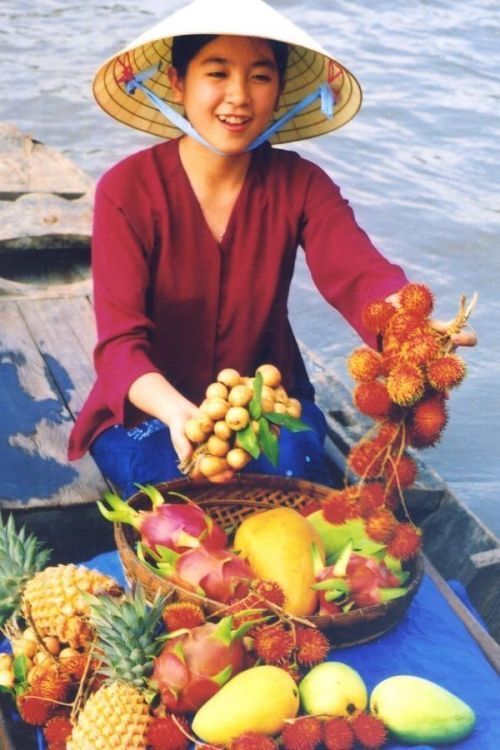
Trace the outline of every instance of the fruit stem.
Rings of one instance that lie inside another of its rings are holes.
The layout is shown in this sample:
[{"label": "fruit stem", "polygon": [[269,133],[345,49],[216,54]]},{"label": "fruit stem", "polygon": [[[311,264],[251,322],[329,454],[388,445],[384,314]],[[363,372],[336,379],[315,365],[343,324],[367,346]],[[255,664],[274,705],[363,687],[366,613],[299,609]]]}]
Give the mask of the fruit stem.
[{"label": "fruit stem", "polygon": [[113,493],[107,492],[104,495],[104,499],[110,507],[109,510],[102,501],[97,501],[97,505],[102,515],[108,520],[112,522],[129,524],[138,530],[141,524],[141,514],[125,502],[117,495]]}]

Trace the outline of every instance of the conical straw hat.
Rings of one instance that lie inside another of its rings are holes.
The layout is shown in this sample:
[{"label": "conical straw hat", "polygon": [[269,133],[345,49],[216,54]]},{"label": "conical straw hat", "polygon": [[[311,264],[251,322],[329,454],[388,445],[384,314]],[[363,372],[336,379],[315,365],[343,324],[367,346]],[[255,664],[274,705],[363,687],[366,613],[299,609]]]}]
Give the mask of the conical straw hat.
[{"label": "conical straw hat", "polygon": [[275,115],[277,119],[325,82],[329,82],[335,97],[334,117],[329,118],[323,113],[318,99],[300,112],[269,139],[274,143],[292,142],[317,136],[340,127],[355,116],[361,106],[361,88],[354,76],[306,33],[262,0],[194,0],[154,26],[100,66],[94,77],[93,90],[97,102],[111,116],[127,125],[167,139],[178,137],[182,133],[148,99],[139,89],[132,96],[125,90],[124,81],[129,77],[159,65],[158,69],[143,83],[159,97],[180,112],[179,105],[174,102],[166,71],[171,65],[172,37],[194,34],[240,35],[276,40],[289,44],[289,55],[285,83]]}]

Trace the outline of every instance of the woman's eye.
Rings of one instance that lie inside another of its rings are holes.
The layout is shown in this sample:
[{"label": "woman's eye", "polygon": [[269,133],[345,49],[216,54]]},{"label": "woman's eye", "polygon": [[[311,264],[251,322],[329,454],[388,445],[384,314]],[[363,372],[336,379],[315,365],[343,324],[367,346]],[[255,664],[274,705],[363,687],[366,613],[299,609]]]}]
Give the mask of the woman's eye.
[{"label": "woman's eye", "polygon": [[253,79],[258,81],[261,82],[270,82],[272,77],[267,74],[254,74]]},{"label": "woman's eye", "polygon": [[224,71],[210,71],[208,74],[209,77],[218,78],[224,78],[225,76],[226,75]]}]

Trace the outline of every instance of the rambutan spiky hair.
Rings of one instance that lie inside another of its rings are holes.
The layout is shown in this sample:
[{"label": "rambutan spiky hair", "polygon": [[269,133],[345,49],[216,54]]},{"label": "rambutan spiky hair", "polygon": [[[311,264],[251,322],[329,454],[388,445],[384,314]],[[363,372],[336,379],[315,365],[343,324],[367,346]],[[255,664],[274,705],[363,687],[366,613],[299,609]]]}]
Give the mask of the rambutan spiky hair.
[{"label": "rambutan spiky hair", "polygon": [[187,736],[189,732],[189,725],[185,718],[181,716],[175,716],[175,721],[172,715],[168,714],[162,717],[156,717],[152,718],[149,724],[146,738],[148,746],[155,750],[185,750],[189,747],[190,741]]},{"label": "rambutan spiky hair", "polygon": [[422,370],[414,364],[408,363],[398,363],[390,372],[387,378],[387,389],[390,397],[393,402],[400,406],[407,407],[412,405],[423,396],[425,388],[425,379]]},{"label": "rambutan spiky hair", "polygon": [[363,313],[363,322],[368,331],[379,334],[384,332],[391,318],[396,312],[396,307],[391,303],[384,300],[379,300],[367,306]]},{"label": "rambutan spiky hair", "polygon": [[371,714],[365,713],[361,713],[352,719],[351,725],[355,736],[359,743],[367,750],[379,750],[385,743],[387,739],[387,731],[385,726],[381,719]]},{"label": "rambutan spiky hair", "polygon": [[401,560],[406,560],[411,558],[420,550],[422,543],[420,530],[410,523],[400,523],[396,528],[392,537],[387,546],[388,553],[394,557]]},{"label": "rambutan spiky hair", "polygon": [[421,283],[409,283],[399,291],[399,302],[402,308],[407,311],[412,312],[422,318],[426,318],[430,316],[433,310],[434,304],[434,296],[430,289],[425,285]]},{"label": "rambutan spiky hair", "polygon": [[368,382],[376,379],[382,372],[382,360],[380,355],[374,350],[367,347],[359,347],[351,353],[347,361],[348,370],[353,378],[360,382]]},{"label": "rambutan spiky hair", "polygon": [[454,354],[450,354],[439,358],[428,364],[427,369],[427,378],[431,386],[439,391],[445,391],[460,384],[466,375],[466,366],[464,361],[458,356]]},{"label": "rambutan spiky hair", "polygon": [[369,515],[365,522],[365,530],[368,537],[375,541],[386,544],[392,537],[398,524],[397,520],[391,510],[384,508],[380,508]]},{"label": "rambutan spiky hair", "polygon": [[281,737],[284,750],[315,750],[320,746],[322,739],[322,727],[319,719],[312,716],[304,716],[285,724]]},{"label": "rambutan spiky hair", "polygon": [[350,750],[354,747],[355,741],[354,733],[348,720],[340,717],[334,717],[328,719],[323,722],[323,740],[326,750]]},{"label": "rambutan spiky hair", "polygon": [[359,383],[355,388],[353,394],[353,400],[355,405],[361,413],[373,418],[374,419],[379,419],[385,416],[389,413],[392,403],[386,385],[378,380],[365,383]]},{"label": "rambutan spiky hair", "polygon": [[275,664],[285,661],[291,656],[294,643],[293,634],[280,623],[274,623],[269,625],[264,625],[255,629],[253,647],[257,655],[266,663]]},{"label": "rambutan spiky hair", "polygon": [[248,731],[243,733],[238,737],[233,740],[230,746],[230,750],[277,750],[277,743],[270,737],[258,732]]},{"label": "rambutan spiky hair", "polygon": [[295,632],[296,643],[295,646],[295,653],[297,661],[300,665],[307,666],[312,666],[321,662],[326,658],[330,649],[330,644],[326,636],[320,630],[304,626],[297,626]]}]

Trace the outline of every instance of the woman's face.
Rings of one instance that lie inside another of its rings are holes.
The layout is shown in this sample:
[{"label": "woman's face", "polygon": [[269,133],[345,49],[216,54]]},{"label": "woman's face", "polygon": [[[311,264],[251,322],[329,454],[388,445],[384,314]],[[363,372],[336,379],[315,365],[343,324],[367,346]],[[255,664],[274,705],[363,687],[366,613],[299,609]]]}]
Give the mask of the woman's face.
[{"label": "woman's face", "polygon": [[184,106],[187,118],[193,126],[211,145],[227,154],[241,153],[267,126],[276,107],[280,92],[279,76],[272,49],[269,43],[265,40],[241,36],[219,36],[202,48],[190,62],[185,77],[181,79],[173,67],[168,73],[177,102]]}]

